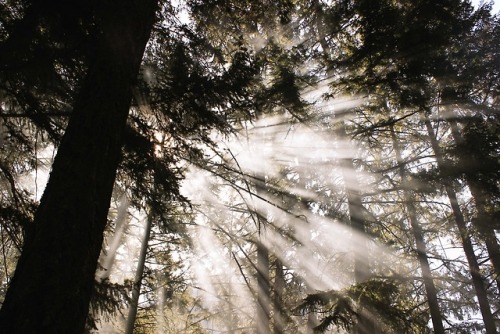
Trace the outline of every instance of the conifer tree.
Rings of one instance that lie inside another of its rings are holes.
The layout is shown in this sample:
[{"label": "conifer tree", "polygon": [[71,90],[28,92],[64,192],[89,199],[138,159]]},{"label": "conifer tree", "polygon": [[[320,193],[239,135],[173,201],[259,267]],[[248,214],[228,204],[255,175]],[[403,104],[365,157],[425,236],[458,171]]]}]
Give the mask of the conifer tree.
[{"label": "conifer tree", "polygon": [[[5,332],[29,333],[38,332],[52,332],[79,333],[83,331],[94,280],[97,262],[101,247],[114,180],[119,161],[125,126],[131,99],[131,90],[136,80],[143,53],[154,21],[157,3],[153,1],[141,2],[130,1],[126,3],[111,2],[94,7],[97,31],[93,33],[91,46],[95,49],[86,76],[73,103],[72,115],[67,127],[52,168],[50,179],[32,223],[27,229],[22,252],[0,312],[0,328]],[[58,8],[56,0],[48,10],[51,17],[68,19],[70,25],[76,25],[81,13],[72,11],[65,13],[66,5]],[[28,15],[24,20],[32,20]],[[41,29],[37,24],[33,29]]]}]

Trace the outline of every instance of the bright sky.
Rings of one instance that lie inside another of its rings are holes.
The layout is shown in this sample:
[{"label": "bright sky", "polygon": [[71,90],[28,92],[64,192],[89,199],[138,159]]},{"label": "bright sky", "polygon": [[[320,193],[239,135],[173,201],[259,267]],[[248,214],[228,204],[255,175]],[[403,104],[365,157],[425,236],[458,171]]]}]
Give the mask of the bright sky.
[{"label": "bright sky", "polygon": [[[500,0],[496,0],[493,5],[492,12],[495,14],[499,12],[500,8]],[[472,4],[477,8],[479,5],[481,3],[488,2],[484,0],[471,0]]]}]

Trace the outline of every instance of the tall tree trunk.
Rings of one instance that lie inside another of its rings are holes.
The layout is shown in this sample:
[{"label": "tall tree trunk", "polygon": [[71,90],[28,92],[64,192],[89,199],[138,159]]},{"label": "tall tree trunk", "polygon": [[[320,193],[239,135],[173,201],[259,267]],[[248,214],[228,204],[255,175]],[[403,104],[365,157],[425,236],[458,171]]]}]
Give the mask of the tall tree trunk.
[{"label": "tall tree trunk", "polygon": [[[254,221],[257,225],[258,240],[256,241],[257,251],[256,272],[257,280],[257,293],[256,316],[256,334],[270,334],[271,293],[270,276],[270,258],[269,249],[265,246],[263,242],[266,237],[265,224],[268,223],[266,215],[259,212],[258,209],[254,208],[256,213]],[[259,198],[268,191],[266,180],[267,166],[264,164],[262,173],[254,173],[254,181],[255,193]],[[268,139],[267,133],[263,136],[267,141]]]},{"label": "tall tree trunk", "polygon": [[409,185],[409,180],[405,168],[405,163],[402,157],[401,150],[398,139],[395,133],[393,125],[390,125],[390,131],[397,162],[399,167],[399,171],[403,190],[404,203],[408,211],[408,216],[412,229],[412,233],[414,237],[416,246],[417,257],[422,273],[422,278],[423,280],[433,326],[434,333],[439,334],[444,334],[445,332],[442,320],[442,316],[437,295],[437,290],[435,286],[427,254],[427,249],[422,229],[418,221],[416,211],[414,197],[408,187]]},{"label": "tall tree trunk", "polygon": [[119,247],[122,245],[123,237],[128,226],[128,213],[129,201],[126,195],[122,195],[121,202],[118,208],[118,213],[114,223],[115,224],[114,233],[109,243],[109,249],[107,249],[105,253],[101,252],[101,257],[102,263],[100,263],[101,270],[97,270],[96,279],[99,281],[103,281],[109,279],[112,271],[112,267],[115,262],[117,252]]},{"label": "tall tree trunk", "polygon": [[[367,229],[365,215],[366,209],[362,203],[362,197],[359,192],[360,186],[356,174],[353,158],[342,158],[340,161],[341,173],[346,193],[349,216],[349,222],[353,232],[353,238],[357,240],[367,235]],[[355,283],[361,283],[370,278],[370,269],[367,255],[366,242],[363,238],[362,242],[354,242],[354,279]],[[345,121],[341,118],[337,125],[337,133],[339,141],[345,141],[347,137]]]},{"label": "tall tree trunk", "polygon": [[[360,189],[353,158],[340,158],[340,164],[343,181],[346,193],[349,216],[349,221],[353,234],[353,238],[357,240],[367,235],[367,231],[366,210],[362,203],[362,197],[358,189]],[[352,251],[354,256],[354,283],[360,283],[369,279],[371,275],[366,241],[354,242]],[[327,26],[322,7],[319,1],[314,2],[317,16],[316,23],[316,31],[318,40],[323,50],[326,60],[330,55],[330,47],[325,39],[328,34],[325,27]],[[358,323],[354,328],[353,333],[358,334],[372,334],[377,333],[376,324],[365,307],[362,304],[360,307]],[[336,126],[336,134],[341,142],[347,140],[347,132],[346,128],[345,115],[335,112]],[[332,77],[335,75],[331,68],[327,68],[328,76]]]},{"label": "tall tree trunk", "polygon": [[144,50],[150,35],[158,4],[156,0],[114,0],[98,3],[96,12],[100,19],[101,33],[96,39],[95,57],[91,60],[88,72],[75,101],[72,115],[55,159],[47,186],[35,216],[34,223],[27,232],[24,247],[0,313],[0,333],[83,333],[94,283],[97,261],[102,247],[103,235],[122,144],[125,125],[131,100],[131,89],[135,82]]},{"label": "tall tree trunk", "polygon": [[133,334],[138,309],[138,305],[146,260],[148,247],[151,231],[153,218],[152,213],[149,213],[146,220],[146,224],[144,234],[142,239],[140,252],[133,284],[131,299],[130,301],[128,315],[126,322],[125,334]]},{"label": "tall tree trunk", "polygon": [[[486,209],[487,203],[485,194],[481,186],[477,181],[470,173],[466,173],[465,177],[469,189],[474,200],[477,212],[477,216],[473,226],[478,230],[480,238],[484,241],[488,252],[490,261],[493,267],[497,289],[500,293],[500,249],[494,229],[488,224],[487,213]],[[451,129],[452,136],[456,145],[461,144],[464,140],[461,134],[456,120],[450,118],[449,122]]]},{"label": "tall tree trunk", "polygon": [[[315,332],[314,328],[316,328],[320,323],[319,318],[317,313],[312,311],[307,314],[306,330],[305,331],[306,334],[314,334]],[[317,293],[318,291],[312,288],[310,284],[306,281],[304,281],[304,285],[306,294],[310,294]]]},{"label": "tall tree trunk", "polygon": [[274,262],[275,269],[275,273],[273,289],[273,334],[284,334],[285,326],[283,314],[282,304],[283,292],[285,288],[285,282],[283,268],[283,264],[280,259],[276,258]]},{"label": "tall tree trunk", "polygon": [[[342,176],[347,198],[350,224],[356,237],[366,235],[367,231],[365,215],[366,210],[362,203],[362,197],[358,190],[360,189],[358,180],[356,177],[356,172],[353,158],[342,158],[340,161]],[[366,255],[367,253],[365,249],[359,249],[362,245],[356,244],[354,251],[354,279],[355,283],[360,283],[370,278],[370,269]],[[330,47],[324,37],[329,34],[325,31],[325,20],[322,8],[318,0],[315,0],[316,12],[317,17],[316,24],[317,37],[326,58],[328,59],[330,52]],[[345,116],[339,112],[334,112],[336,122],[336,134],[341,142],[347,140],[347,134]],[[328,75],[333,77],[335,75],[331,68],[327,68]]]},{"label": "tall tree trunk", "polygon": [[257,316],[257,322],[256,326],[257,330],[257,334],[270,334],[270,301],[271,303],[270,295],[269,272],[269,252],[266,246],[262,244],[259,240],[257,243]]},{"label": "tall tree trunk", "polygon": [[[354,282],[358,284],[370,279],[371,274],[369,260],[369,253],[367,250],[367,242],[368,238],[367,233],[366,209],[362,203],[362,197],[359,192],[360,186],[356,174],[353,158],[342,158],[340,161],[341,172],[346,192],[350,224],[354,239],[352,251],[354,256]],[[370,308],[365,305],[359,305],[358,316],[358,321],[353,329],[353,334],[375,334],[379,333],[376,317],[370,312]],[[347,140],[346,124],[341,115],[337,125],[337,132],[338,138],[341,142]],[[337,113],[336,117],[340,117]]]},{"label": "tall tree trunk", "polygon": [[[473,285],[477,296],[486,331],[487,334],[496,334],[497,332],[494,319],[487,296],[487,290],[482,276],[477,258],[474,252],[474,248],[469,235],[463,214],[460,208],[456,194],[449,180],[445,180],[445,189],[451,205],[456,225],[459,232],[467,262],[468,262]],[[444,160],[437,140],[429,118],[427,114],[423,111],[424,120],[439,169],[441,171],[444,165]]]}]

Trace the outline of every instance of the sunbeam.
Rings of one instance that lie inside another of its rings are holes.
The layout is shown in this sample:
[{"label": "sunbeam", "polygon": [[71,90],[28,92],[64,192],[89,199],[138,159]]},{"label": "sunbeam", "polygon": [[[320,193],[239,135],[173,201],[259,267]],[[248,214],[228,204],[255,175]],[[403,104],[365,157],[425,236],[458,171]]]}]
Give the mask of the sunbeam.
[{"label": "sunbeam", "polygon": [[[191,235],[195,253],[192,264],[196,283],[203,295],[204,307],[212,311],[221,307],[221,303],[227,303],[240,320],[255,312],[256,302],[248,303],[260,296],[264,314],[273,314],[270,297],[258,287],[259,244],[265,248],[266,256],[280,261],[290,275],[300,280],[308,294],[332,289],[341,290],[347,288],[354,283],[353,271],[355,260],[363,262],[365,267],[376,265],[381,273],[394,273],[404,261],[387,248],[376,243],[364,233],[352,229],[348,221],[337,218],[332,209],[315,206],[326,197],[340,204],[345,201],[344,190],[369,192],[368,184],[372,179],[370,174],[352,170],[342,167],[341,161],[356,159],[360,151],[349,141],[336,138],[334,134],[315,131],[313,127],[302,124],[288,122],[282,117],[277,116],[261,119],[244,129],[245,136],[221,142],[222,154],[214,154],[230,165],[224,171],[190,168],[181,190],[200,211],[196,220],[197,226]],[[214,320],[210,323],[213,329],[228,328]],[[296,203],[292,207],[289,203],[292,197]]]}]

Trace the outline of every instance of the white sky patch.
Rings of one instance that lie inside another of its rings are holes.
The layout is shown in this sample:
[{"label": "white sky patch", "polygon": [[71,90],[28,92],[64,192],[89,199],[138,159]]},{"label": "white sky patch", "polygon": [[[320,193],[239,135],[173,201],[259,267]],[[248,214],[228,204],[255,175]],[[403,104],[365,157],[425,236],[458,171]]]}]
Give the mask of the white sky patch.
[{"label": "white sky patch", "polygon": [[192,21],[189,13],[187,9],[187,5],[185,0],[171,0],[171,5],[178,10],[178,13],[176,17],[179,21],[180,23],[185,24],[190,24]]},{"label": "white sky patch", "polygon": [[52,144],[48,146],[37,152],[37,167],[32,171],[28,174],[21,177],[20,180],[20,184],[33,195],[35,200],[38,201],[40,200],[45,188],[48,181],[53,160],[57,151]]},{"label": "white sky patch", "polygon": [[[500,1],[494,1],[493,4],[492,9],[492,13],[495,14],[499,13],[500,9]],[[484,3],[488,3],[488,1],[480,0],[472,0],[471,2],[476,9],[481,5]]]}]

